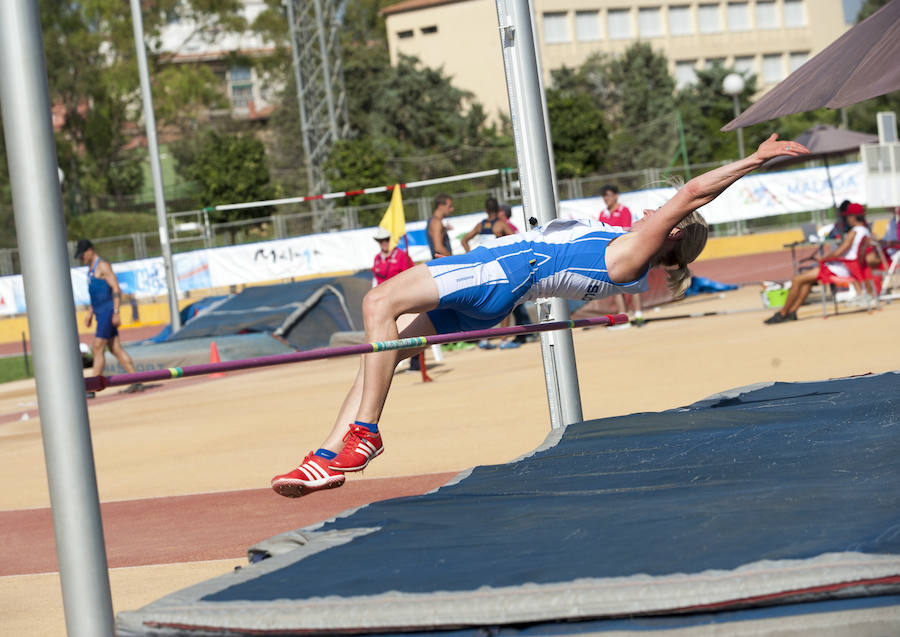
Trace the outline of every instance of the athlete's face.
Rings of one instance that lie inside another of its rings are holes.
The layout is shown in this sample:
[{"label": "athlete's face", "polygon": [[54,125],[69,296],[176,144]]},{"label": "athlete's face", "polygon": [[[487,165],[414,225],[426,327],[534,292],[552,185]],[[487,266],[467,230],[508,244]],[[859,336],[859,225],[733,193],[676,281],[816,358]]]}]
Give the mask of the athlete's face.
[{"label": "athlete's face", "polygon": [[[638,228],[642,225],[649,219],[658,214],[659,209],[645,209],[643,212],[643,216],[637,221],[632,224],[632,231]],[[666,238],[667,241],[678,241],[682,239],[683,235],[683,231],[677,228],[673,228],[669,232],[668,236]]]}]

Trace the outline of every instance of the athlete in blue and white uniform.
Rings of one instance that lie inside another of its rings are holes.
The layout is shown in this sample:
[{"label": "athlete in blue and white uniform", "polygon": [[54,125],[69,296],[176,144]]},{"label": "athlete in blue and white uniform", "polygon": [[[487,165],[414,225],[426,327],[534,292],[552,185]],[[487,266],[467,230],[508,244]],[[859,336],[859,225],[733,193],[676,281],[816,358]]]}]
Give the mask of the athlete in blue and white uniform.
[{"label": "athlete in blue and white uniform", "polygon": [[611,280],[606,265],[606,251],[610,242],[625,234],[625,230],[591,220],[557,220],[523,234],[516,234],[494,239],[468,253],[445,258],[426,264],[438,289],[439,300],[437,309],[426,312],[437,333],[474,330],[490,328],[511,312],[516,305],[529,300],[557,297],[587,301],[616,294],[646,291],[649,267],[633,281],[618,283]]},{"label": "athlete in blue and white uniform", "polygon": [[[749,157],[715,169],[691,180],[658,210],[648,212],[627,232],[598,222],[556,220],[527,233],[495,239],[465,255],[448,256],[407,270],[367,293],[363,303],[366,340],[370,342],[489,327],[500,321],[518,302],[539,297],[588,299],[646,290],[648,270],[656,266],[666,267],[670,290],[678,297],[690,282],[688,266],[702,252],[708,233],[706,223],[696,210],[714,199],[733,183],[775,156],[808,154],[808,149],[794,142],[780,142],[774,134]],[[384,450],[378,424],[397,363],[420,350],[378,352],[362,356],[358,375],[339,411],[331,432],[317,451],[310,452],[295,470],[272,478],[272,488],[281,495],[297,497],[316,490],[341,486],[345,472],[361,470]]]},{"label": "athlete in blue and white uniform", "polygon": [[[127,373],[136,373],[132,360],[122,345],[118,330],[120,323],[119,308],[121,297],[121,290],[116,276],[109,263],[101,259],[90,240],[80,239],[76,247],[75,258],[89,267],[88,278],[88,289],[90,300],[90,306],[85,317],[85,325],[89,328],[96,317],[96,330],[93,345],[93,376],[101,376],[105,367],[105,352],[107,347]],[[125,391],[129,392],[140,391],[144,388],[139,382],[129,386]]]}]

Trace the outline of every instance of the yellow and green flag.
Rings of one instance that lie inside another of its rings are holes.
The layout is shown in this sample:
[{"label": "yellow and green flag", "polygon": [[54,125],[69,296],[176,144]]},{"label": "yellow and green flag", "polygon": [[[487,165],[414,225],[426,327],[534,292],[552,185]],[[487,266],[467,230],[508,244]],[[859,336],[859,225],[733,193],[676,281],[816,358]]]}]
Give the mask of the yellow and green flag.
[{"label": "yellow and green flag", "polygon": [[400,184],[396,184],[393,189],[390,205],[378,225],[391,233],[390,244],[390,249],[396,247],[400,239],[406,234],[405,225],[405,218],[401,193],[401,188]]}]

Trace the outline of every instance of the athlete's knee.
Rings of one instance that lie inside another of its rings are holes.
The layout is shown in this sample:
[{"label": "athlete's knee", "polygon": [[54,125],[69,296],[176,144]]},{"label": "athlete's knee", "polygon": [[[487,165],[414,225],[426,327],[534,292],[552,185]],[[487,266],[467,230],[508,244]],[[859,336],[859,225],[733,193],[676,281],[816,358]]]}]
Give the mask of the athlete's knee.
[{"label": "athlete's knee", "polygon": [[389,296],[381,287],[377,287],[370,290],[364,297],[362,305],[363,316],[365,321],[380,320],[394,320]]}]

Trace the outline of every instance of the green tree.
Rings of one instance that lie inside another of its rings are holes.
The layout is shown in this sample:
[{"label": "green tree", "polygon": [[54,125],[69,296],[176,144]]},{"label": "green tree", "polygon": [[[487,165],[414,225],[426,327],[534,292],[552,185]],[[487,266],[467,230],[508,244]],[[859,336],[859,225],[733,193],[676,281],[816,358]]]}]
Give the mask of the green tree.
[{"label": "green tree", "polygon": [[621,171],[668,165],[678,144],[675,116],[674,80],[669,74],[665,56],[655,52],[648,43],[637,42],[629,47],[623,55],[612,59],[607,65],[606,78],[610,87],[604,98],[613,101],[614,107],[607,111],[612,123],[607,165],[607,169]]},{"label": "green tree", "polygon": [[[266,200],[276,196],[276,190],[271,184],[263,142],[249,135],[230,135],[208,130],[196,140],[196,145],[191,150],[183,150],[177,159],[179,167],[188,178],[197,182],[200,189],[199,197],[203,206],[210,206]],[[219,223],[260,217],[271,213],[271,207],[210,212],[211,221]],[[236,231],[231,231],[233,240]]]},{"label": "green tree", "polygon": [[582,91],[574,90],[561,90],[552,88],[547,90],[547,106],[551,132],[555,166],[558,176],[562,178],[578,177],[598,171],[602,165],[608,144],[603,111],[598,108],[590,95]]},{"label": "green tree", "polygon": [[[470,94],[455,87],[442,69],[429,69],[414,58],[401,58],[396,66],[390,65],[383,20],[378,11],[391,2],[385,0],[362,0],[344,5],[341,34],[342,63],[349,116],[349,135],[337,143],[325,167],[332,190],[354,189],[459,173],[463,171],[510,166],[515,163],[508,125],[487,126],[483,108],[473,101]],[[306,191],[305,158],[302,151],[296,89],[292,69],[288,63],[283,90],[269,123],[268,141],[273,172],[288,191]],[[265,36],[289,52],[287,30],[280,30],[278,21],[260,16],[254,24],[264,30]],[[347,203],[360,204],[381,202],[382,197],[357,196]],[[272,15],[277,8],[270,2]]]},{"label": "green tree", "polygon": [[8,170],[6,149],[2,121],[0,121],[0,248],[11,248],[16,246],[15,225],[12,204],[11,188]]},{"label": "green tree", "polygon": [[127,213],[103,211],[98,211],[81,215],[72,219],[67,225],[67,236],[70,241],[86,237],[94,239],[104,237],[114,237],[139,232],[154,232],[158,230],[158,222],[154,214],[146,213]]},{"label": "green tree", "polygon": [[[724,94],[722,87],[726,76],[737,71],[731,68],[716,64],[709,68],[696,71],[697,82],[682,88],[677,94],[676,102],[681,113],[689,159],[691,163],[698,163],[738,159],[739,152],[736,132],[722,132],[720,128],[734,118],[734,105],[732,97]],[[745,153],[749,153],[776,129],[784,139],[794,137],[807,128],[801,120],[777,123],[767,122],[744,128]],[[750,97],[757,92],[757,77],[752,74],[743,74],[746,86],[738,99],[740,109],[744,111],[750,104]]]},{"label": "green tree", "polygon": [[[51,99],[62,122],[57,134],[61,165],[66,173],[65,188],[70,191],[64,200],[78,212],[93,207],[92,198],[99,194],[121,194],[123,187],[134,188],[134,168],[125,168],[132,177],[123,180],[122,167],[134,162],[134,156],[127,148],[134,130],[141,131],[142,108],[130,5],[118,0],[94,0],[74,3],[61,0],[39,0]],[[194,65],[164,65],[170,55],[160,52],[160,28],[174,18],[188,20],[194,27],[187,40],[213,41],[224,32],[245,29],[239,0],[161,0],[145,6],[143,15],[158,127],[186,126],[186,120],[196,114],[196,105],[212,106],[221,103],[220,82],[206,67]]]},{"label": "green tree", "polygon": [[855,21],[858,23],[869,17],[887,4],[891,0],[864,0],[860,8]]}]

